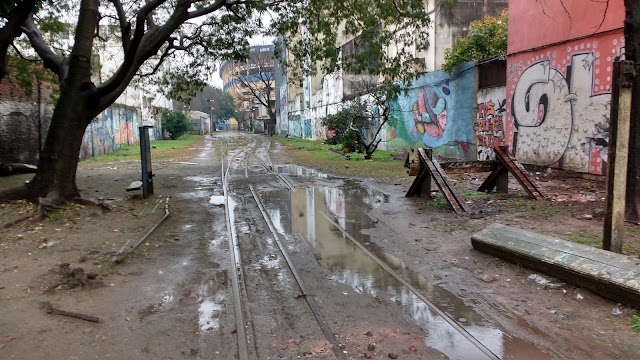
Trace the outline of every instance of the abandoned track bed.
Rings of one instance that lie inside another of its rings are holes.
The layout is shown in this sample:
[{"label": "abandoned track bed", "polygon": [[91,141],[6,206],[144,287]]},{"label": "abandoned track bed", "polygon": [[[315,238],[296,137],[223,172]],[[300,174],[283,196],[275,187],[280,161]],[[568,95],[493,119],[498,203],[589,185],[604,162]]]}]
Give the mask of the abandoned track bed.
[{"label": "abandoned track bed", "polygon": [[[318,202],[343,190],[328,188],[298,188],[286,177],[274,170],[268,156],[269,143],[254,139],[231,155],[227,167],[223,169],[230,252],[236,272],[233,276],[242,279],[232,290],[239,295],[234,301],[235,313],[246,318],[236,318],[237,327],[244,326],[246,333],[238,332],[239,352],[243,351],[239,343],[245,344],[248,358],[266,358],[278,355],[292,356],[305,354],[299,343],[308,342],[310,348],[323,349],[318,354],[338,359],[348,359],[347,355],[374,349],[376,345],[351,344],[349,338],[340,335],[354,330],[350,322],[363,320],[349,317],[356,313],[368,319],[364,322],[384,327],[389,322],[407,321],[416,322],[409,325],[404,322],[403,327],[421,326],[429,332],[431,340],[425,340],[420,358],[440,357],[444,354],[452,358],[502,359],[514,356],[504,343],[502,331],[489,326],[486,331],[468,323],[447,305],[451,297],[441,290],[432,293],[433,285],[414,286],[417,275],[397,270],[405,268],[396,263],[389,265],[389,260],[397,262],[357,236],[361,227],[348,227],[349,220],[329,209],[316,211],[320,217],[312,221],[302,210],[299,214],[308,225],[311,220],[314,227],[326,226],[328,233],[342,244],[338,253],[330,255],[347,261],[352,255],[355,264],[366,263],[367,271],[393,285],[395,294],[387,302],[379,298],[379,290],[365,289],[375,284],[357,285],[347,278],[347,283],[333,281],[332,269],[324,270],[317,267],[326,255],[317,246],[335,246],[322,243],[326,239],[307,239],[299,233],[286,233],[280,224],[282,212],[276,214],[264,204],[263,191],[272,194],[268,198],[294,199],[305,193],[307,198],[306,212],[318,207]],[[550,357],[530,344],[517,339],[511,343],[526,347],[532,358],[545,359]],[[360,213],[355,221],[366,223],[372,221],[365,208],[374,198],[359,205],[355,204],[351,207]],[[477,322],[487,325],[491,323],[457,299],[460,308]],[[292,203],[283,209],[293,219],[298,207]],[[309,194],[326,193],[324,199],[309,200]],[[350,296],[344,285],[350,282],[356,294]],[[449,345],[443,346],[432,341],[454,341]],[[363,310],[383,306],[382,312]],[[446,334],[444,339],[434,340],[437,333]],[[282,344],[295,343],[298,336],[297,348]],[[340,207],[352,203],[345,198]],[[488,341],[487,332],[494,338]],[[315,251],[316,261],[311,260]]]}]

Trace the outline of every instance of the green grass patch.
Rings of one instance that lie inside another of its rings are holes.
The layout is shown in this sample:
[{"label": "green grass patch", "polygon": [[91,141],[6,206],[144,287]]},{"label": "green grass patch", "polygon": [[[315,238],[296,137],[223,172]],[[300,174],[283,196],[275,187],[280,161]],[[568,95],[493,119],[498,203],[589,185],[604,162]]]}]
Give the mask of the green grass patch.
[{"label": "green grass patch", "polygon": [[60,217],[56,212],[55,210],[51,210],[53,211],[48,211],[46,214],[46,216],[49,220],[54,221],[60,221]]},{"label": "green grass patch", "polygon": [[565,215],[567,214],[567,210],[561,206],[557,206],[553,205],[555,206],[550,206],[545,208],[541,211],[541,215],[546,219],[549,219],[556,216],[560,216]]},{"label": "green grass patch", "polygon": [[[332,174],[344,176],[373,177],[406,177],[406,172],[403,161],[393,160],[397,152],[378,150],[373,153],[371,160],[364,160],[364,154],[358,153],[343,154],[341,150],[341,145],[331,145],[318,141],[285,138],[280,136],[272,137],[283,144],[290,150],[288,154],[296,163],[303,164],[312,164],[313,167]],[[349,155],[349,160],[345,159],[344,155]]]},{"label": "green grass patch", "polygon": [[438,193],[437,193],[434,200],[430,201],[427,202],[427,206],[433,207],[436,208],[447,208],[448,204],[446,200],[442,194]]},{"label": "green grass patch", "polygon": [[633,227],[629,227],[628,229],[627,227],[627,231],[631,233],[639,233],[639,232],[638,228]]},{"label": "green grass patch", "polygon": [[[161,140],[152,142],[151,155],[152,160],[157,160],[171,158],[179,155],[193,146],[197,142],[201,140],[203,136],[190,134],[186,134],[175,140]],[[115,152],[88,159],[87,161],[94,163],[101,163],[140,160],[140,149],[139,145],[125,145],[116,150]],[[155,144],[156,148],[152,148]]]},{"label": "green grass patch", "polygon": [[513,208],[526,206],[525,205],[528,203],[524,200],[520,199],[510,199],[503,202],[497,202],[496,205],[507,207],[513,207]]},{"label": "green grass patch", "polygon": [[568,239],[569,241],[593,247],[601,248],[602,246],[602,237],[600,236],[588,237],[590,236],[584,236],[580,234],[576,234],[572,233],[568,235]]},{"label": "green grass patch", "polygon": [[640,316],[636,314],[632,315],[632,320],[631,329],[636,332],[640,333]]},{"label": "green grass patch", "polygon": [[463,198],[471,200],[484,199],[488,197],[490,197],[490,195],[484,192],[470,191],[465,191],[461,194]]}]

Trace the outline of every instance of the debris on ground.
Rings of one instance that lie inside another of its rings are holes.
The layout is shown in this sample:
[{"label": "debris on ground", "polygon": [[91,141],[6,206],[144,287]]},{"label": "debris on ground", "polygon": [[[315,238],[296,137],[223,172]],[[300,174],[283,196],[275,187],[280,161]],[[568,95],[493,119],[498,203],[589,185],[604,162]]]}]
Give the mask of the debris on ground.
[{"label": "debris on ground", "polygon": [[73,312],[65,311],[54,307],[50,302],[46,301],[41,303],[48,314],[53,314],[65,316],[72,317],[96,323],[100,322],[100,318],[94,316]]},{"label": "debris on ground", "polygon": [[98,275],[95,273],[85,273],[84,269],[81,267],[72,268],[69,263],[63,263],[58,265],[58,267],[52,271],[57,273],[66,277],[66,279],[50,287],[50,290],[59,288],[64,285],[69,289],[79,286],[84,287],[99,287],[104,286],[102,280],[97,279]]}]

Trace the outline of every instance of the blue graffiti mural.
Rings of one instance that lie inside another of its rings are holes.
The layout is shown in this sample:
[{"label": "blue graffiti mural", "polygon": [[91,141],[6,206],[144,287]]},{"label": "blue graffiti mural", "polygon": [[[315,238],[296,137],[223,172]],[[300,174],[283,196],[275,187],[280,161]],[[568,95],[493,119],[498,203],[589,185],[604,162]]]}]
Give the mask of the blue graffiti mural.
[{"label": "blue graffiti mural", "polygon": [[474,131],[473,109],[474,105],[474,85],[475,63],[472,62],[459,66],[450,74],[440,71],[425,74],[414,81],[409,92],[401,95],[398,99],[390,104],[392,111],[389,124],[388,143],[390,148],[403,148],[419,146],[426,146],[434,149],[435,154],[447,157],[472,160],[476,158],[475,146],[473,141]]}]

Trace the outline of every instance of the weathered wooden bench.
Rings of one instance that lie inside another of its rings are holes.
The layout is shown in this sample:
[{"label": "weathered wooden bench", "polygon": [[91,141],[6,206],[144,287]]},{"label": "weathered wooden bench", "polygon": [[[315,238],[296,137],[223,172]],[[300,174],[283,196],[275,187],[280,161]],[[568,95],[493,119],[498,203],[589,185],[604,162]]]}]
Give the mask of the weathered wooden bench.
[{"label": "weathered wooden bench", "polygon": [[499,224],[492,224],[483,230],[472,235],[471,243],[474,249],[488,253],[514,263],[518,263],[526,267],[555,277],[569,283],[591,291],[606,298],[640,309],[640,260],[620,254],[607,251]]}]

